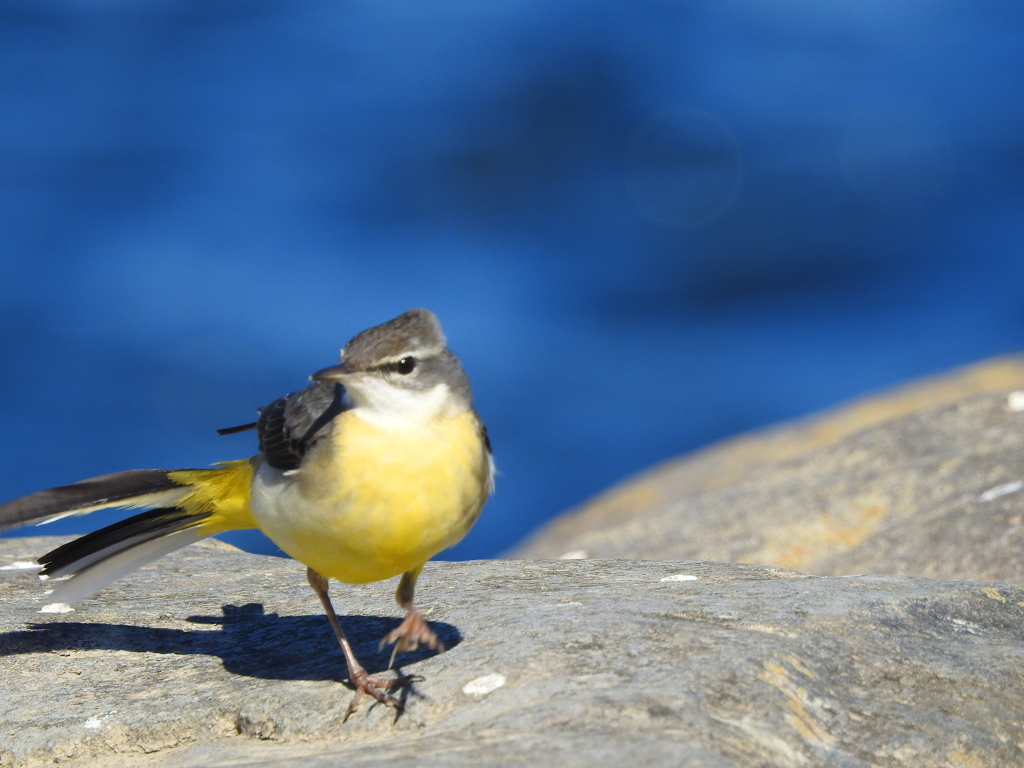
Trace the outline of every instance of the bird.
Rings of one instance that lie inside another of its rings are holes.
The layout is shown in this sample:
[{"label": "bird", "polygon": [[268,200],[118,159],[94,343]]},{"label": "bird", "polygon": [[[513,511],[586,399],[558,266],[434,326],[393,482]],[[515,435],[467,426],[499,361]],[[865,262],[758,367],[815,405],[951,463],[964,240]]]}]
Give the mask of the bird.
[{"label": "bird", "polygon": [[391,692],[423,678],[416,676],[372,677],[355,657],[329,596],[328,581],[360,585],[401,576],[394,597],[406,616],[380,643],[395,645],[394,653],[418,649],[420,643],[441,653],[445,647],[413,603],[417,579],[428,560],[461,540],[475,522],[494,487],[494,464],[487,430],[473,406],[469,380],[456,355],[449,350],[439,320],[427,309],[412,309],[355,335],[342,347],[339,363],[314,372],[307,387],[279,398],[258,411],[257,421],[219,430],[221,435],[256,430],[259,451],[249,458],[222,462],[203,469],[133,470],[109,474],[23,496],[0,505],[0,530],[113,508],[146,510],[58,547],[38,558],[44,580],[71,576],[55,585],[52,610],[64,610],[133,570],[179,548],[224,531],[258,528],[285,553],[307,567],[307,579],[320,601],[345,656],[348,683],[356,691],[345,718],[358,708],[365,694],[398,710],[403,706]]}]

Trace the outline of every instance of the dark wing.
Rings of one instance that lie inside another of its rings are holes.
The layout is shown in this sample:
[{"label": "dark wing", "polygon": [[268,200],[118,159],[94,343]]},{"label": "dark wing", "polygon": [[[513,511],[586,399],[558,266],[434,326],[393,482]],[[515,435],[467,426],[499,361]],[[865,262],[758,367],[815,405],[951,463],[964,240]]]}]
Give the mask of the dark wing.
[{"label": "dark wing", "polygon": [[236,434],[245,431],[257,428],[257,422],[253,422],[247,424],[225,428],[220,428],[216,430],[218,434],[222,436]]},{"label": "dark wing", "polygon": [[344,410],[342,385],[332,382],[318,382],[298,392],[289,394],[273,402],[261,411],[257,425],[259,445],[265,460],[270,466],[284,471],[298,469],[306,453],[326,432],[325,427]]}]

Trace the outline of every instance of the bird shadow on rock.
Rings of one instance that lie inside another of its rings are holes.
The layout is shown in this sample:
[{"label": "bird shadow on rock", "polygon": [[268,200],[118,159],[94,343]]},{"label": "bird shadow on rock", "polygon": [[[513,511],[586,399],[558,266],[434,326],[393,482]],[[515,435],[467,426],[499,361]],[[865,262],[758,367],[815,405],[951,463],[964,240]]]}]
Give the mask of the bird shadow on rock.
[{"label": "bird shadow on rock", "polygon": [[[250,677],[281,680],[340,681],[347,677],[347,670],[340,647],[324,615],[286,616],[265,612],[262,604],[251,603],[241,606],[223,605],[223,616],[190,616],[186,620],[197,625],[217,626],[217,629],[195,629],[153,628],[122,624],[54,621],[29,625],[30,629],[0,634],[0,656],[70,650],[124,650],[136,652],[219,656],[227,672]],[[390,669],[393,646],[379,647],[380,639],[400,623],[400,619],[376,616],[351,615],[339,617],[357,659],[371,675]],[[454,626],[443,622],[428,622],[447,650],[461,643],[461,634]],[[403,665],[415,664],[438,653],[423,646],[416,650],[399,654],[395,660]]]}]

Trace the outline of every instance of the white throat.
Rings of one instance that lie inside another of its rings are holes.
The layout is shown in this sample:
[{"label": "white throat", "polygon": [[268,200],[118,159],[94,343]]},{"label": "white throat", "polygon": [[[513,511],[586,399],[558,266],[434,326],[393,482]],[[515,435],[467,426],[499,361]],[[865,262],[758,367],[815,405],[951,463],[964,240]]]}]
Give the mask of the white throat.
[{"label": "white throat", "polygon": [[413,390],[397,386],[385,380],[373,377],[366,377],[346,385],[350,401],[353,406],[352,414],[383,429],[398,430],[413,428],[435,418],[454,415],[461,410],[446,383],[441,383],[428,390]]}]

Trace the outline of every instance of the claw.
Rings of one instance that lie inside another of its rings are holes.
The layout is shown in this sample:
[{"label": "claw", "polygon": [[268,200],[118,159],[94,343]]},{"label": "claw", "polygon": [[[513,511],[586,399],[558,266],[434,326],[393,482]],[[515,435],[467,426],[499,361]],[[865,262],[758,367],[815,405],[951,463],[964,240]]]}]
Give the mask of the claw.
[{"label": "claw", "polygon": [[389,690],[406,686],[414,682],[424,680],[419,675],[412,675],[386,679],[371,677],[365,670],[360,668],[351,677],[349,681],[355,690],[355,694],[345,714],[342,722],[346,722],[350,715],[357,711],[365,695],[369,695],[386,706],[392,707],[401,712],[404,708],[404,703],[388,694]]},{"label": "claw", "polygon": [[417,650],[421,642],[437,652],[444,652],[445,646],[429,627],[422,613],[417,610],[410,610],[399,626],[386,635],[380,642],[378,650],[391,643],[396,643],[395,653]]}]

